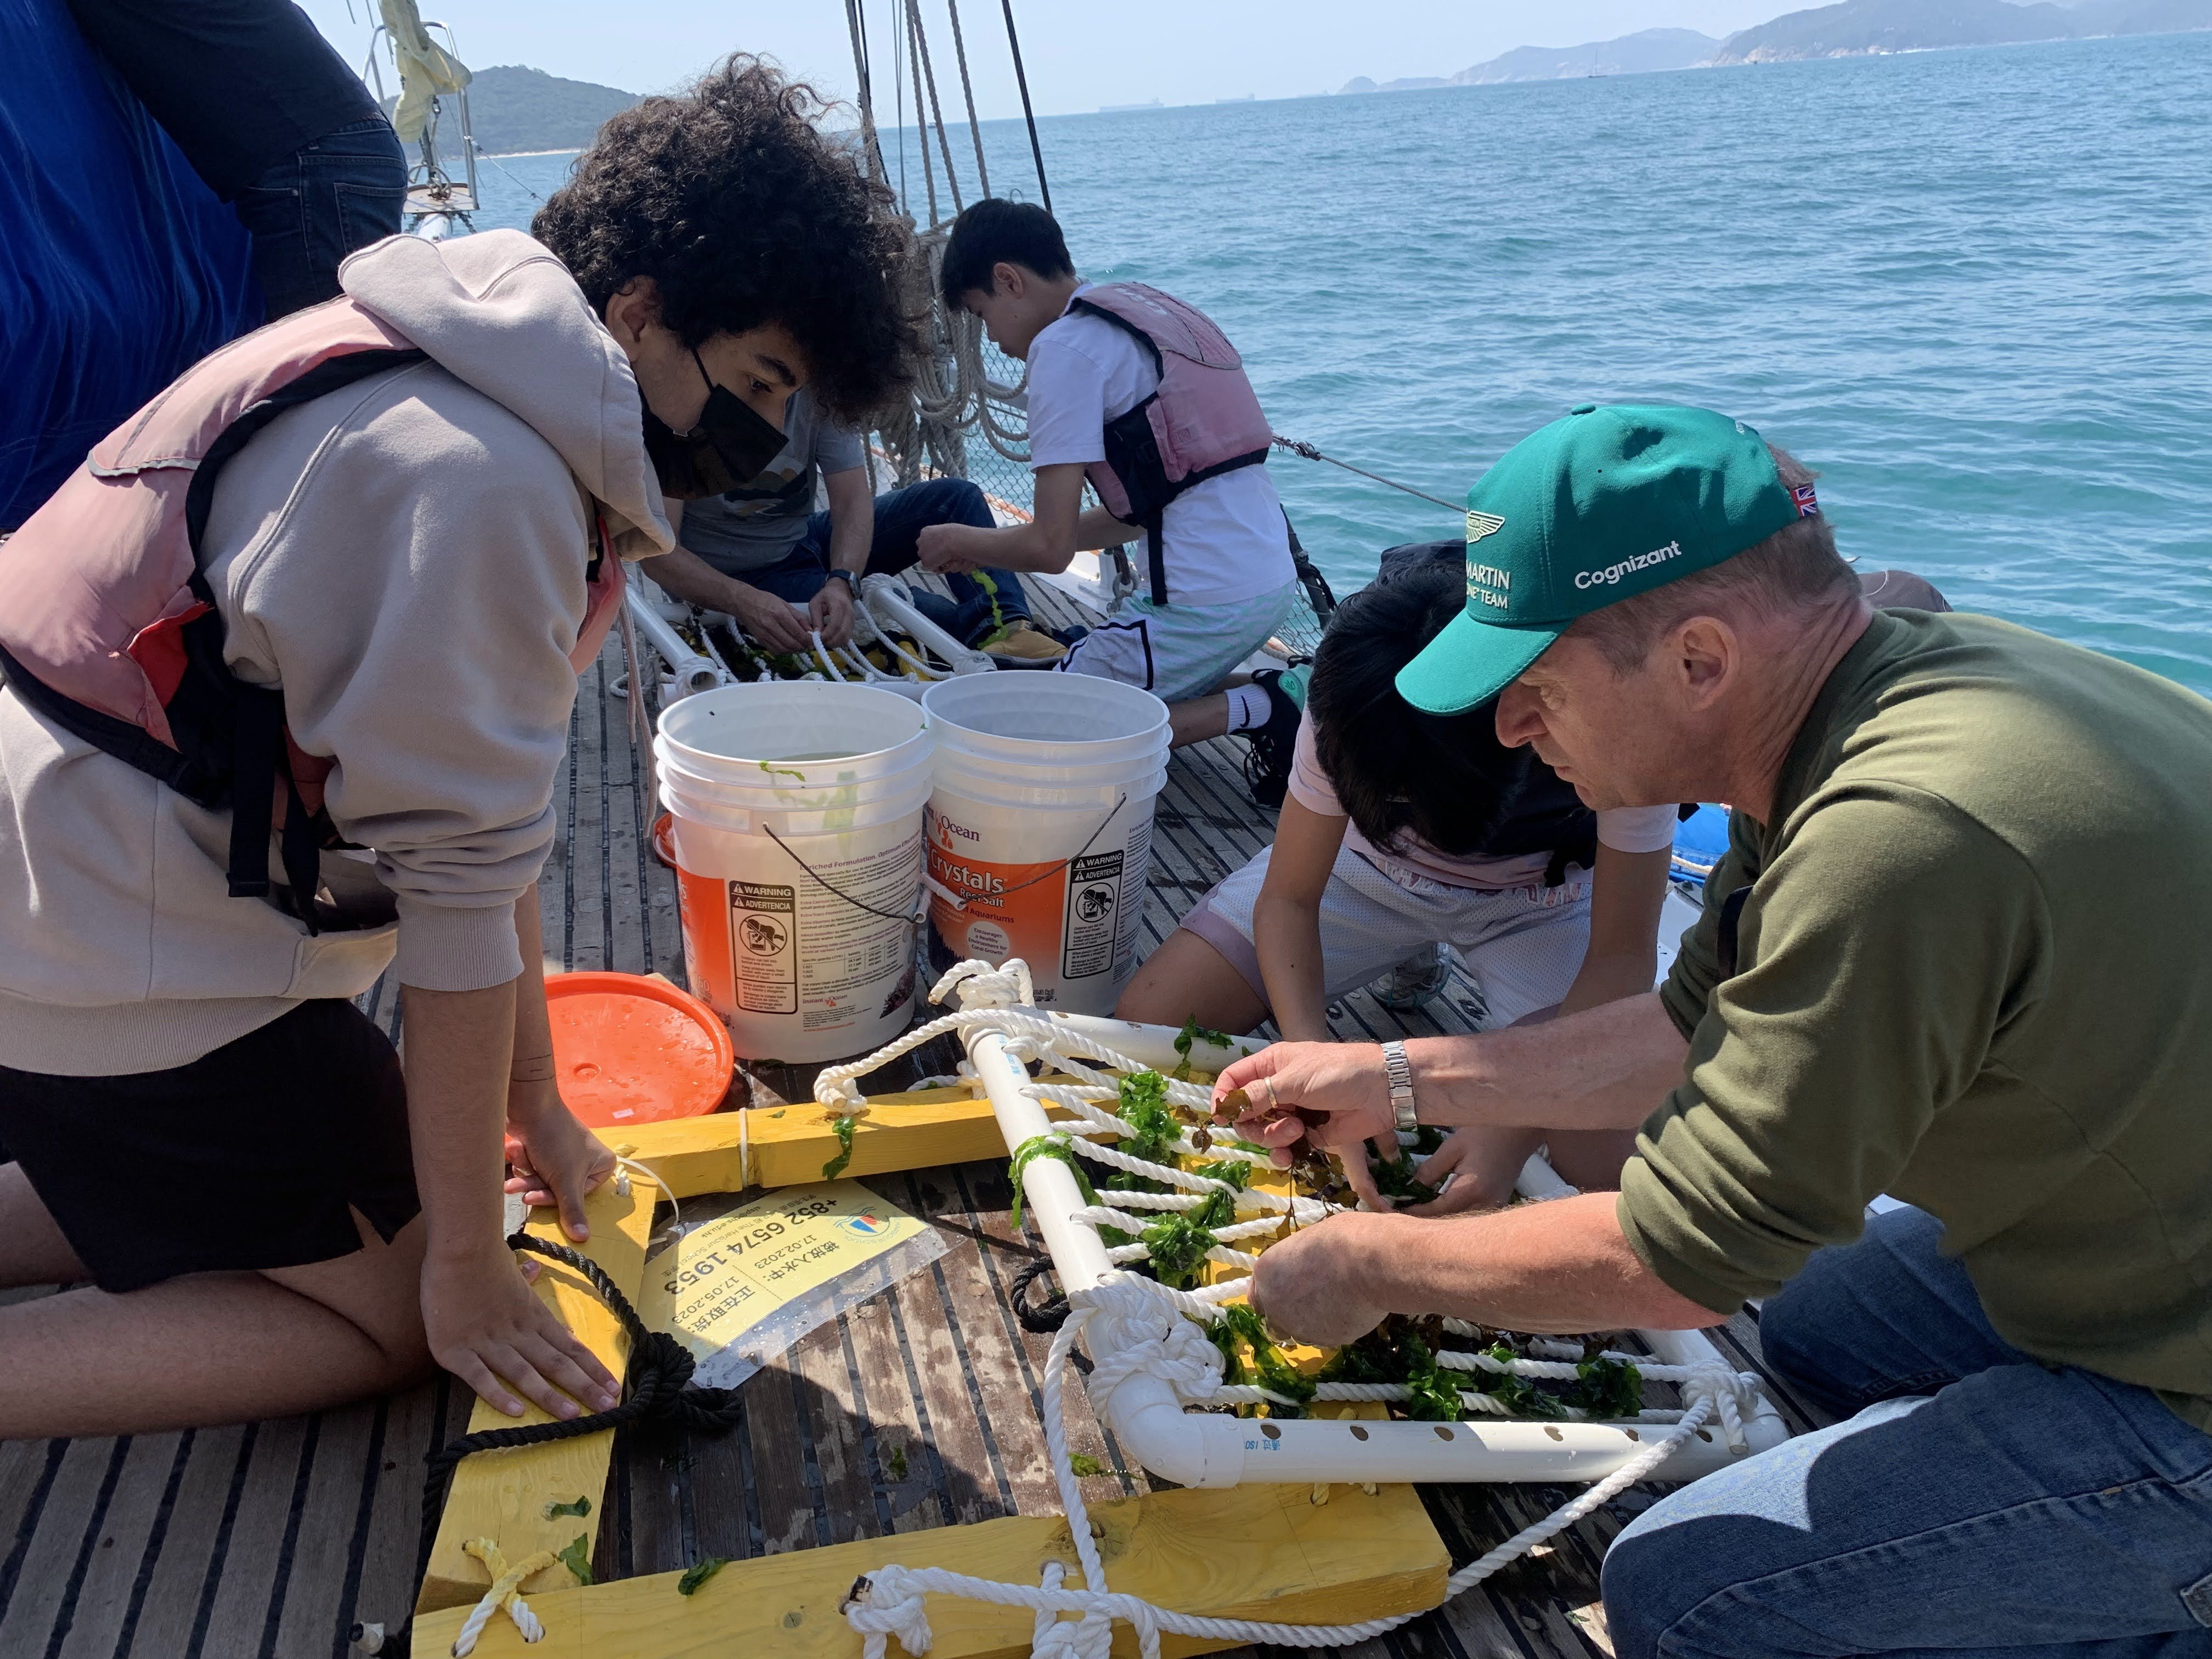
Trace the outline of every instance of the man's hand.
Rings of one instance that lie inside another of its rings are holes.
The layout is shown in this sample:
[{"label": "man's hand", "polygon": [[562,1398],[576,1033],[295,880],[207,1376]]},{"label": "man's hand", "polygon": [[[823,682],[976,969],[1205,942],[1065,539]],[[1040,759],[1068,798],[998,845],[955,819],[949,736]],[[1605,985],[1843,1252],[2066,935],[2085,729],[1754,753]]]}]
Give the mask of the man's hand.
[{"label": "man's hand", "polygon": [[732,599],[735,607],[732,612],[744,630],[758,645],[775,653],[811,652],[812,643],[806,626],[790,602],[757,588],[744,586]]},{"label": "man's hand", "polygon": [[552,1082],[515,1083],[510,1090],[505,1154],[513,1172],[504,1182],[504,1192],[520,1195],[532,1206],[558,1206],[565,1233],[577,1243],[589,1238],[585,1197],[611,1177],[617,1165],[615,1154],[569,1113]]},{"label": "man's hand", "polygon": [[1303,1144],[1339,1158],[1355,1191],[1373,1209],[1389,1210],[1368,1169],[1366,1146],[1371,1142],[1378,1157],[1394,1163],[1400,1154],[1380,1045],[1278,1042],[1230,1066],[1213,1085],[1213,1110],[1218,1121],[1233,1112],[1236,1133],[1271,1149],[1275,1167],[1289,1167]]},{"label": "man's hand", "polygon": [[1276,1334],[1319,1346],[1340,1346],[1371,1331],[1389,1311],[1376,1301],[1366,1282],[1366,1262],[1380,1223],[1389,1226],[1389,1218],[1347,1212],[1296,1232],[1261,1253],[1248,1298]]},{"label": "man's hand", "polygon": [[427,1256],[421,1279],[421,1304],[429,1349],[440,1364],[470,1386],[488,1405],[511,1416],[521,1415],[525,1398],[557,1419],[612,1408],[620,1397],[615,1378],[527,1285],[511,1251],[500,1246],[460,1257]]},{"label": "man's hand", "polygon": [[1409,1207],[1406,1213],[1425,1217],[1442,1217],[1473,1210],[1500,1208],[1511,1197],[1519,1171],[1545,1138],[1542,1130],[1470,1125],[1455,1130],[1416,1170],[1414,1178],[1425,1185],[1443,1189],[1437,1198],[1425,1205]]},{"label": "man's hand", "polygon": [[981,550],[974,545],[975,538],[992,534],[969,525],[939,524],[923,527],[917,538],[917,561],[926,570],[942,574],[969,574],[983,566]]},{"label": "man's hand", "polygon": [[832,578],[815,594],[807,609],[811,627],[820,635],[825,647],[834,649],[843,646],[853,637],[854,601],[850,586],[841,579]]}]

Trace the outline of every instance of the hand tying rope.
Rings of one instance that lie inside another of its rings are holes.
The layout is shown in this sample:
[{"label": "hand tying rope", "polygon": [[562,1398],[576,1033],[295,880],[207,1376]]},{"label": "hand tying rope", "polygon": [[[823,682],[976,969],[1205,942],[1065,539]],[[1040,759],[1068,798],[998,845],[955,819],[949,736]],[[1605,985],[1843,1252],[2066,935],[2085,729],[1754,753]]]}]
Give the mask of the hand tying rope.
[{"label": "hand tying rope", "polygon": [[[509,1248],[544,1257],[579,1273],[622,1324],[630,1341],[624,1399],[611,1409],[568,1419],[479,1431],[459,1437],[428,1455],[416,1578],[419,1582],[429,1563],[453,1474],[463,1459],[479,1452],[540,1444],[646,1423],[703,1434],[721,1434],[737,1425],[740,1410],[736,1390],[694,1386],[695,1358],[672,1335],[647,1328],[626,1296],[597,1262],[566,1245],[517,1231],[506,1240]],[[497,1570],[475,1546],[489,1540],[469,1540],[462,1548],[492,1569],[493,1589],[480,1601],[452,1650],[457,1659],[465,1659],[501,1599],[554,1559],[532,1557],[517,1568]],[[409,1648],[404,1627],[388,1635],[365,1623],[356,1627],[356,1644],[387,1659],[404,1659]],[[520,1627],[527,1613],[518,1600],[512,1611]],[[514,1583],[501,1590],[501,1581],[512,1574]],[[378,1645],[366,1645],[372,1632]]]}]

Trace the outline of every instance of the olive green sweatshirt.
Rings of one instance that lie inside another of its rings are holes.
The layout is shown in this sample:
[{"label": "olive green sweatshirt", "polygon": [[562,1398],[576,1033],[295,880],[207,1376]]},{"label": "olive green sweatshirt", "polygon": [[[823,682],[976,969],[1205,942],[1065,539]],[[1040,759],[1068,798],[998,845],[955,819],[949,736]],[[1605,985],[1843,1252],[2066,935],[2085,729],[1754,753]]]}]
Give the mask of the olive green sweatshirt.
[{"label": "olive green sweatshirt", "polygon": [[[1684,1082],[1646,1122],[1617,1210],[1632,1247],[1675,1291],[1720,1312],[1779,1289],[1818,1248],[1856,1239],[1867,1200],[1885,1191],[1937,1216],[2000,1335],[2031,1356],[2154,1389],[2187,1422],[2212,1428],[2212,704],[2143,670],[1984,617],[1882,612],[1829,678],[1784,761],[1771,827],[1735,814],[1729,850],[1709,881],[1705,909],[1662,988],[1662,1001],[1691,1045]],[[1734,971],[1725,972],[1729,896],[1747,887],[1735,922]]]}]

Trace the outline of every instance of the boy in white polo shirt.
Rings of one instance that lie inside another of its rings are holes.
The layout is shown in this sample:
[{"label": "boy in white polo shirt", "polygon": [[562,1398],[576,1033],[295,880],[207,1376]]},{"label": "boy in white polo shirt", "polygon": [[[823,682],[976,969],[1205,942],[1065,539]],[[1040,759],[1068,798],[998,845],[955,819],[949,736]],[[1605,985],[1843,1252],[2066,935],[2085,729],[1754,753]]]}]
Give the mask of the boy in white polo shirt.
[{"label": "boy in white polo shirt", "polygon": [[[1266,773],[1285,774],[1298,711],[1267,673],[1252,684],[1225,685],[1237,667],[1277,629],[1292,601],[1296,581],[1285,518],[1264,465],[1270,434],[1236,353],[1218,329],[1192,307],[1139,283],[1088,284],[1075,272],[1059,226],[1034,205],[989,198],[969,207],[956,222],[944,256],[941,283],[947,304],[976,313],[994,345],[1025,362],[1036,514],[1030,524],[991,529],[944,524],[921,532],[921,562],[928,569],[952,574],[987,567],[1048,573],[1065,569],[1078,550],[1141,543],[1139,594],[1076,645],[1059,667],[1151,689],[1170,704],[1177,745],[1235,731],[1252,733]],[[1086,476],[1107,506],[1083,510]]]}]

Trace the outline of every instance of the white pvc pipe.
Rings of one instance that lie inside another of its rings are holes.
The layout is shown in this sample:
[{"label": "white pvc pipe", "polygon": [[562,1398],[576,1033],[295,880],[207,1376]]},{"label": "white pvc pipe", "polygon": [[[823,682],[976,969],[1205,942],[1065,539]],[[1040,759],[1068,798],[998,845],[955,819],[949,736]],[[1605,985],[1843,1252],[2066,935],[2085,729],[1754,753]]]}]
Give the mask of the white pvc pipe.
[{"label": "white pvc pipe", "polygon": [[955,675],[996,672],[996,664],[987,655],[960,644],[914,607],[903,586],[890,576],[879,573],[864,577],[862,586],[865,602],[878,621],[888,621],[910,635],[949,665]]},{"label": "white pvc pipe", "polygon": [[[1613,1473],[1668,1430],[1668,1425],[1465,1420],[1455,1423],[1250,1419],[1187,1410],[1165,1382],[1140,1372],[1122,1382],[1109,1402],[1109,1425],[1129,1455],[1154,1474],[1187,1486],[1226,1486],[1245,1482],[1589,1482]],[[1087,1288],[1115,1270],[1093,1227],[1070,1218],[1085,1205],[1072,1170],[1057,1159],[1038,1158],[1023,1170],[1027,1205],[1042,1233],[1064,1292]],[[963,1036],[1010,1152],[1052,1128],[1041,1104],[1020,1092],[1030,1079],[995,1029],[978,1026]],[[1658,1478],[1686,1480],[1782,1443],[1788,1429],[1763,1399],[1744,1421],[1747,1450],[1733,1451],[1717,1426],[1701,1430],[1667,1460]],[[1138,1060],[1173,1063],[1174,1030],[1080,1016],[1051,1017]],[[1697,1332],[1639,1332],[1665,1364],[1724,1364],[1710,1342]],[[1532,1158],[1519,1183],[1527,1197],[1556,1197],[1571,1192],[1540,1159]],[[1094,1356],[1122,1343],[1118,1321],[1103,1312],[1095,1315],[1084,1336]]]},{"label": "white pvc pipe", "polygon": [[[1163,1072],[1172,1072],[1186,1058],[1176,1051],[1174,1044],[1181,1034],[1179,1029],[1073,1013],[1052,1012],[1048,1016],[1057,1027],[1064,1028],[1079,1044],[1094,1043]],[[1194,1041],[1188,1060],[1194,1068],[1217,1074],[1236,1060],[1267,1046],[1261,1037],[1231,1038],[1227,1048],[1204,1039]]]},{"label": "white pvc pipe", "polygon": [[691,648],[634,586],[625,592],[625,600],[638,633],[666,665],[678,688],[679,695],[687,696],[731,683],[732,678],[717,665]]}]

